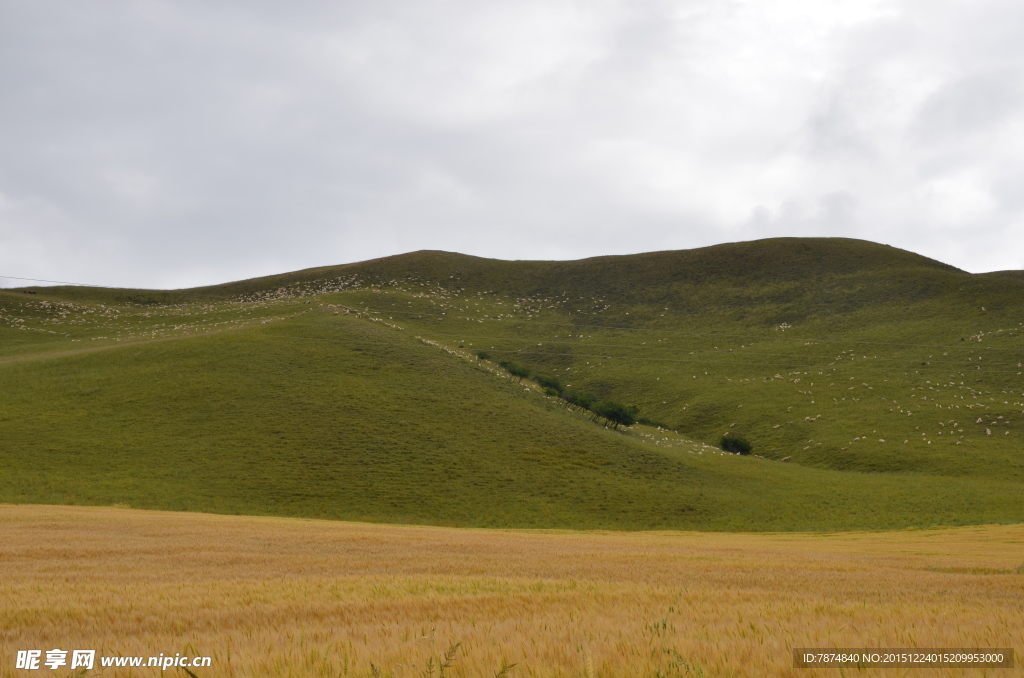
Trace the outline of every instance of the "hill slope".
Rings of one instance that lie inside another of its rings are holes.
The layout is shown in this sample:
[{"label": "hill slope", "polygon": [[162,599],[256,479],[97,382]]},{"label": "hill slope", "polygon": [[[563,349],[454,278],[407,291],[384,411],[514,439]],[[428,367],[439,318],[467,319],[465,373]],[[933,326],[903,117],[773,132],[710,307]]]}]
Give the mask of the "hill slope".
[{"label": "hill slope", "polygon": [[[844,239],[780,239],[692,250],[561,262],[502,262],[439,252],[422,252],[193,290],[163,291],[53,288],[0,292],[0,373],[4,381],[0,419],[0,500],[129,504],[146,507],[472,525],[629,528],[828,529],[1021,520],[1024,461],[1017,420],[1023,415],[1021,312],[1024,279],[1012,272],[976,276],[895,248]],[[640,426],[613,432],[504,374],[495,362],[510,358],[583,391],[639,405],[641,415],[675,432]],[[712,454],[722,433],[747,436],[761,459]]]}]

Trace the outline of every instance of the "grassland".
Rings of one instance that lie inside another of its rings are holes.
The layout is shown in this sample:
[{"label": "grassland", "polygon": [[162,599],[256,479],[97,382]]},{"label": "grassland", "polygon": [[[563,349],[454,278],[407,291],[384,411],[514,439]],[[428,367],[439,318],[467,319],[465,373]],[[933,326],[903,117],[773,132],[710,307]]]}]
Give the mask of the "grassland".
[{"label": "grassland", "polygon": [[[748,530],[827,530],[1024,521],[1024,446],[1021,441],[1024,277],[1013,272],[975,276],[895,248],[841,239],[780,239],[694,250],[564,262],[504,262],[437,252],[424,252],[197,289],[166,292],[63,287],[0,291],[0,499],[11,502],[82,504],[483,527]],[[615,433],[568,409],[527,382],[515,383],[496,365],[510,358],[597,396],[633,403],[652,424]],[[721,455],[714,449],[724,433],[744,436],[754,444],[754,458]]]},{"label": "grassland", "polygon": [[[477,530],[136,511],[123,509],[0,505],[0,677],[29,675],[12,669],[17,649],[96,649],[102,655],[198,654],[214,657],[202,676],[303,677],[371,676],[371,662],[383,676],[419,676],[454,643],[460,643],[450,676],[493,676],[504,663],[515,665],[508,676],[793,676],[842,675],[835,671],[791,668],[794,647],[1024,647],[1024,627],[1020,622],[1024,528],[1019,525],[835,534],[609,533]],[[107,669],[104,676],[157,676],[160,671]],[[948,669],[927,671],[930,676],[993,675]],[[859,670],[856,675],[894,675],[880,670]]]}]

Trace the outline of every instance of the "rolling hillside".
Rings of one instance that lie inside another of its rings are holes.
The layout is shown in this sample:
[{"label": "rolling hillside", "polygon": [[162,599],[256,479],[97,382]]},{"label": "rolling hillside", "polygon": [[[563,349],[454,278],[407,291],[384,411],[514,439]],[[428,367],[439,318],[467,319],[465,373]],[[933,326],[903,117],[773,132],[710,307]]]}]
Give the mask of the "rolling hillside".
[{"label": "rolling hillside", "polygon": [[[760,529],[764,530],[873,528],[1024,520],[1024,376],[1024,278],[1019,271],[974,275],[896,248],[847,239],[775,239],[692,250],[559,262],[506,262],[441,252],[420,252],[191,290],[164,291],[58,287],[0,290],[0,501],[129,505],[148,508],[504,527]],[[497,365],[510,359],[593,396],[636,404],[647,424],[613,432],[527,381],[519,383]],[[715,447],[724,433],[750,439],[755,457],[724,456]]]}]

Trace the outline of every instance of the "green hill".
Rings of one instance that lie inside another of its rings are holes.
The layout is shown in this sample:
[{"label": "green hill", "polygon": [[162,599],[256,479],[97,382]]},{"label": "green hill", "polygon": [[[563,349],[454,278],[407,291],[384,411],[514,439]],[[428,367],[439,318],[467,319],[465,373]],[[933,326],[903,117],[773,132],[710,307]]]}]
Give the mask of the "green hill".
[{"label": "green hill", "polygon": [[[58,287],[0,290],[0,501],[109,504],[171,509],[508,527],[762,529],[840,529],[1024,520],[1024,448],[1020,423],[1024,418],[1024,275],[1015,271],[974,275],[896,248],[856,240],[784,238],[698,249],[561,262],[499,261],[442,252],[422,252],[188,290],[167,291]],[[528,381],[518,383],[496,364],[510,359],[579,391],[635,405],[647,424],[613,431]],[[721,454],[716,448],[724,433],[753,443],[751,457]]]}]

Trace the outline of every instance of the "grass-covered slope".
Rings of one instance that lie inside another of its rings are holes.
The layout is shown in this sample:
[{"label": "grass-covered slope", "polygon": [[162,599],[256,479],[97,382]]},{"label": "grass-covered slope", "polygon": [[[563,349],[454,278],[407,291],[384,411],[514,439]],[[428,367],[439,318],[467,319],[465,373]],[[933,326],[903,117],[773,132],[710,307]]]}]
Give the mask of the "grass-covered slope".
[{"label": "grass-covered slope", "polygon": [[[1024,416],[1022,314],[1024,279],[1012,272],[976,276],[895,248],[843,239],[780,239],[685,251],[561,262],[503,262],[438,252],[422,252],[193,290],[159,291],[41,288],[0,293],[0,501],[129,504],[142,507],[469,525],[630,528],[819,529],[1011,521],[1024,519],[1024,455],[1017,421]],[[675,431],[639,426],[615,433],[504,375],[495,362],[509,358],[594,395],[637,404],[643,416]],[[721,456],[709,448],[726,432],[751,440],[756,457]]]}]

